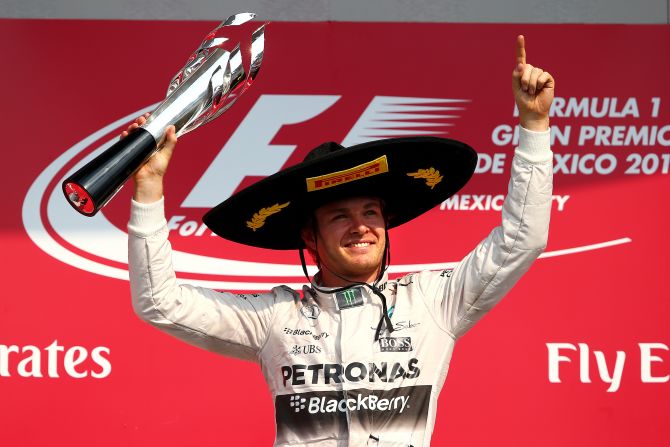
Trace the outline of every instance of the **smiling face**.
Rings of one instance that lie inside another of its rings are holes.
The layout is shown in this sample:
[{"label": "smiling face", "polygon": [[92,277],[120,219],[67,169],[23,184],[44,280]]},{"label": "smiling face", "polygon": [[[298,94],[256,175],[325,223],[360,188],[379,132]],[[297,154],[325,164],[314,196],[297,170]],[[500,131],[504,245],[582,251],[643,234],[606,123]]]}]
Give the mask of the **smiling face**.
[{"label": "smiling face", "polygon": [[324,286],[335,287],[351,284],[345,280],[370,283],[375,280],[380,270],[386,241],[385,236],[385,221],[380,200],[372,197],[357,197],[332,202],[318,208],[314,214],[316,228],[304,228],[301,235],[309,251],[317,257],[321,267],[321,278]]}]

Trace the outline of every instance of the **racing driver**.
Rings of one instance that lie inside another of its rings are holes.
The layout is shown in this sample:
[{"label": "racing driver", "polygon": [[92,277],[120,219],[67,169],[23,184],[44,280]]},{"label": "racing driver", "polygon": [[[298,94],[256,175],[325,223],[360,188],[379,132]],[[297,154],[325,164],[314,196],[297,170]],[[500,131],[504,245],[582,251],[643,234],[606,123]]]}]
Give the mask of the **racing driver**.
[{"label": "racing driver", "polygon": [[[546,246],[552,195],[552,155],[549,142],[549,114],[555,83],[550,73],[526,63],[524,37],[518,35],[512,85],[521,125],[519,141],[512,163],[509,187],[502,211],[502,222],[453,269],[412,273],[393,280],[388,279],[389,247],[388,230],[421,215],[458,191],[474,173],[477,157],[472,149],[459,141],[429,137],[380,140],[345,148],[331,141],[312,150],[303,162],[276,173],[235,194],[206,214],[203,221],[218,235],[240,243],[272,249],[299,249],[308,284],[301,292],[281,285],[264,294],[237,294],[178,284],[171,263],[171,252],[163,204],[163,177],[177,140],[171,126],[159,151],[134,175],[135,187],[129,224],[129,260],[133,307],[141,319],[189,343],[224,355],[255,361],[260,365],[275,402],[276,446],[429,446],[434,425],[438,396],[445,380],[455,342],[508,292]],[[310,280],[305,267],[304,250],[313,258],[320,271]],[[146,121],[141,116],[122,134],[122,138]]]}]

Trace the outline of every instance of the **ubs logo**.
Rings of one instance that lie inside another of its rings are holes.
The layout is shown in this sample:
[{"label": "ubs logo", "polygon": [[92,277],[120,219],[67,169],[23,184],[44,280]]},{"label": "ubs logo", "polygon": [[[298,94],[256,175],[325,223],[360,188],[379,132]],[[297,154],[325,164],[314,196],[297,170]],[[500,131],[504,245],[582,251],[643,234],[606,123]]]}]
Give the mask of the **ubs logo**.
[{"label": "ubs logo", "polygon": [[294,356],[298,355],[309,354],[317,354],[322,352],[322,348],[318,346],[309,344],[311,345],[302,345],[304,346],[294,345],[289,352],[289,354]]}]

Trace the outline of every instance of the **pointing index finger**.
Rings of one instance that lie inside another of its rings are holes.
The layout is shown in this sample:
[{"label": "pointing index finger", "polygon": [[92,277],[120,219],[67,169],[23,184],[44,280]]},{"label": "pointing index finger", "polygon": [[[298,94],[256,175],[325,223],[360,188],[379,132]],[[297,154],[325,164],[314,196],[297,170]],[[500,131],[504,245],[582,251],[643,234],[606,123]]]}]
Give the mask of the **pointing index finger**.
[{"label": "pointing index finger", "polygon": [[526,64],[525,40],[523,35],[519,35],[518,37],[517,35],[516,48],[516,60],[517,64]]}]

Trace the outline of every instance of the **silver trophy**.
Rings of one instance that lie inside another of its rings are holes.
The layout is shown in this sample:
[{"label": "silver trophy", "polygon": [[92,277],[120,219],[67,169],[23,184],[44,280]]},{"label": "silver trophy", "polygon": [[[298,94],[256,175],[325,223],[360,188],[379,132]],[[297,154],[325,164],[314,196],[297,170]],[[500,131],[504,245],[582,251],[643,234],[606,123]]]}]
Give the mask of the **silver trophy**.
[{"label": "silver trophy", "polygon": [[[171,79],[165,100],[161,103],[142,126],[114,145],[62,182],[62,189],[69,203],[79,212],[87,216],[93,216],[116,194],[130,176],[145,163],[156,150],[168,126],[174,125],[178,137],[216,118],[226,111],[252,83],[257,75],[263,58],[265,23],[249,34],[246,29],[249,25],[239,27],[255,18],[254,13],[242,13],[231,16],[208,34],[180,71]],[[232,41],[227,35],[240,33],[250,42],[245,43]]]}]

